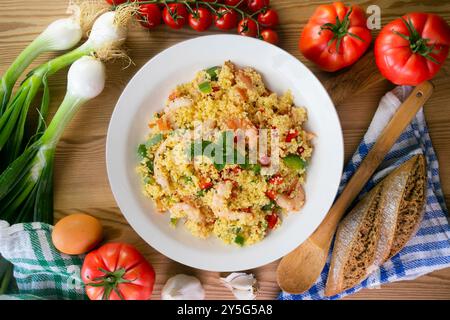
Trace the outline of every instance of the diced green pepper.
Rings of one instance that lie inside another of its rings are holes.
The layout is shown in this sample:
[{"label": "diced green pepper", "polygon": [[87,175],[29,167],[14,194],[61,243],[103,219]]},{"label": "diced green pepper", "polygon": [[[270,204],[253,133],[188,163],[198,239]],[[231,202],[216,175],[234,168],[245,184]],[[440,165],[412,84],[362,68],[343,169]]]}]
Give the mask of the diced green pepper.
[{"label": "diced green pepper", "polygon": [[212,87],[210,81],[204,81],[198,85],[199,90],[203,93],[206,94],[208,94],[212,92]]},{"label": "diced green pepper", "polygon": [[283,160],[284,164],[289,168],[297,171],[305,168],[306,164],[306,162],[299,156],[295,154],[290,154],[283,158]]}]

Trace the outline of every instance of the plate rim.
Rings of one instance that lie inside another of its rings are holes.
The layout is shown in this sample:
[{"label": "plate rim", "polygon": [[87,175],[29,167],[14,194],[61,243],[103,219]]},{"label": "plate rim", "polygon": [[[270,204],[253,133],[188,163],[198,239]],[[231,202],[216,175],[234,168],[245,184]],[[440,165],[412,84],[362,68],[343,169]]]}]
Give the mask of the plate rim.
[{"label": "plate rim", "polygon": [[[255,263],[240,264],[237,269],[234,264],[227,267],[220,266],[216,263],[205,263],[208,259],[199,260],[194,263],[192,259],[188,261],[183,261],[177,257],[167,253],[161,246],[149,242],[143,230],[139,227],[139,223],[135,221],[136,215],[126,213],[120,200],[121,196],[112,181],[114,180],[112,169],[111,154],[112,150],[111,143],[113,126],[117,117],[119,106],[124,98],[126,90],[130,84],[146,69],[149,64],[163,56],[167,51],[176,49],[183,46],[187,43],[207,40],[211,38],[226,38],[233,40],[257,42],[260,44],[261,40],[236,35],[224,34],[210,35],[200,36],[182,41],[167,48],[150,58],[131,78],[123,89],[115,105],[109,121],[105,147],[106,166],[109,186],[118,207],[125,218],[132,228],[147,244],[160,253],[167,257],[184,265],[203,270],[218,272],[227,272],[241,270],[252,269],[266,265],[282,257],[290,252],[303,243],[317,228],[322,223],[333,203],[334,199],[331,202],[320,221],[310,232],[306,232],[307,236],[300,242],[295,245],[291,245],[289,250],[284,250],[274,258],[264,259]],[[342,176],[344,161],[344,143],[342,127],[340,121],[336,108],[330,96],[324,86],[311,70],[297,58],[280,47],[264,42],[264,44],[273,47],[281,53],[289,56],[297,62],[319,85],[320,89],[331,106],[331,115],[335,120],[339,134],[335,141],[338,147],[341,151],[333,161],[339,161],[339,176]],[[335,194],[337,194],[340,182],[340,178],[334,185]]]}]

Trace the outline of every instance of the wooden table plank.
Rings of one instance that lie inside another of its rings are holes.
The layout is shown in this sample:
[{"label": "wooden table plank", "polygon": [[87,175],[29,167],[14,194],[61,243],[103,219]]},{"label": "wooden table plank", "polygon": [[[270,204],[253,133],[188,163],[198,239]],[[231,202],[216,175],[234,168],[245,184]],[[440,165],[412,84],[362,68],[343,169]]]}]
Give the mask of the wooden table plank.
[{"label": "wooden table plank", "polygon": [[[133,74],[149,59],[162,50],[180,41],[200,35],[189,29],[175,31],[160,27],[149,32],[136,25],[130,34],[127,46],[135,65],[123,70],[121,63],[108,64],[108,78],[106,88],[102,95],[82,108],[67,129],[57,149],[55,172],[55,202],[56,218],[78,211],[89,213],[101,219],[105,226],[106,240],[125,241],[133,244],[154,264],[157,274],[154,298],[159,298],[160,291],[167,278],[176,273],[183,272],[198,276],[204,284],[209,299],[219,298],[228,299],[233,298],[229,291],[219,284],[219,274],[197,270],[176,263],[165,257],[146,244],[129,226],[117,207],[110,190],[106,174],[104,153],[107,127],[114,106],[120,93]],[[12,0],[1,0],[0,5],[0,75],[22,49],[50,22],[64,14],[67,1],[55,0],[30,0],[26,4]],[[435,92],[425,107],[425,112],[430,132],[440,163],[440,174],[446,201],[450,203],[450,89],[450,65],[448,61],[433,81],[436,87]],[[382,95],[393,86],[386,81],[382,81],[363,93],[343,99],[337,108],[344,132],[346,161],[350,157],[364,134]],[[337,81],[341,73],[331,74],[320,71],[304,58],[297,49],[299,33],[316,6],[327,1],[272,0],[272,4],[279,12],[281,23],[279,30],[281,41],[280,46],[305,63],[323,83],[329,84]],[[450,269],[444,269],[414,280],[388,284],[379,289],[363,290],[347,299],[450,299]],[[350,1],[366,7],[372,4],[380,5],[383,24],[407,12],[425,11],[439,14],[450,23],[450,0],[412,1],[389,0],[371,1]],[[276,262],[254,270],[260,282],[260,299],[274,299],[279,292],[275,279]],[[55,111],[65,92],[66,72],[60,72],[50,79],[52,95],[51,112]],[[39,58],[34,65],[40,64],[55,54],[46,54]],[[204,34],[218,33],[215,29]],[[335,88],[344,89],[341,84]]]}]

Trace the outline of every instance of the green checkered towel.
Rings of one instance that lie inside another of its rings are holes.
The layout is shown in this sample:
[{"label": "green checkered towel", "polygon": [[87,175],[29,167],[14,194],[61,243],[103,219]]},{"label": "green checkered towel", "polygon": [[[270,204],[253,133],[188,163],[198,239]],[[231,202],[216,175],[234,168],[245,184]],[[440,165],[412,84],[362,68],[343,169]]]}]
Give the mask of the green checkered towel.
[{"label": "green checkered towel", "polygon": [[83,256],[73,256],[60,253],[53,245],[51,238],[52,226],[44,223],[22,223],[9,226],[6,221],[0,221],[0,254],[14,265],[14,277],[17,284],[17,292],[13,292],[9,295],[0,296],[1,299],[87,299],[85,294],[84,285],[81,279],[80,274]]}]

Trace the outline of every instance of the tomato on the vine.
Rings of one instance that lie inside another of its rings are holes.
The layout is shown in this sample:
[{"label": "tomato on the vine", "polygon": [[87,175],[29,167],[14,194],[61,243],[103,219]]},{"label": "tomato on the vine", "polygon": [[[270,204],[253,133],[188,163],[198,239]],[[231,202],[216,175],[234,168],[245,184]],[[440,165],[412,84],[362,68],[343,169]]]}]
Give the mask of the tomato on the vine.
[{"label": "tomato on the vine", "polygon": [[234,6],[239,5],[238,7],[242,9],[245,8],[246,2],[246,0],[224,0],[224,4],[231,6]]},{"label": "tomato on the vine", "polygon": [[258,14],[258,21],[261,26],[265,27],[272,28],[278,25],[279,20],[277,12],[273,9],[268,9]]},{"label": "tomato on the vine", "polygon": [[105,1],[111,5],[119,5],[124,3],[128,1],[126,0],[107,0]]},{"label": "tomato on the vine", "polygon": [[217,14],[215,17],[215,26],[220,29],[225,30],[229,30],[235,28],[238,22],[238,15],[236,11],[235,10],[222,7],[218,11],[217,9]]},{"label": "tomato on the vine", "polygon": [[166,5],[163,11],[163,19],[165,23],[166,24],[170,27],[174,29],[179,29],[183,27],[186,23],[188,20],[188,12],[185,5],[180,3],[171,3]]},{"label": "tomato on the vine", "polygon": [[268,0],[248,0],[247,2],[247,6],[251,12],[256,12],[270,5],[270,1]]},{"label": "tomato on the vine", "polygon": [[271,29],[264,29],[263,31],[262,29],[260,36],[261,34],[262,39],[267,42],[275,45],[278,43],[279,39],[277,32]]},{"label": "tomato on the vine", "polygon": [[122,243],[108,243],[86,255],[81,271],[81,277],[86,287],[86,294],[92,300],[149,300],[153,290],[155,275],[154,269],[134,247],[128,244]]},{"label": "tomato on the vine", "polygon": [[375,43],[374,51],[376,63],[382,75],[394,83],[404,85],[416,85],[424,81],[432,78],[439,70],[445,61],[449,52],[450,40],[450,28],[446,21],[437,15],[429,13],[410,13],[387,24],[381,31]]},{"label": "tomato on the vine", "polygon": [[139,10],[139,14],[141,18],[140,22],[144,27],[149,28],[153,28],[161,24],[161,11],[160,7],[156,4],[144,4],[140,6]]},{"label": "tomato on the vine", "polygon": [[258,29],[256,22],[249,18],[245,18],[241,20],[238,25],[238,33],[241,35],[245,36],[254,37],[257,35]]},{"label": "tomato on the vine", "polygon": [[213,19],[211,12],[206,8],[202,7],[198,7],[200,8],[193,9],[193,13],[189,13],[189,24],[191,28],[197,31],[201,32],[206,30],[211,26]]}]

